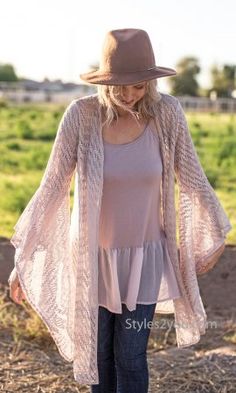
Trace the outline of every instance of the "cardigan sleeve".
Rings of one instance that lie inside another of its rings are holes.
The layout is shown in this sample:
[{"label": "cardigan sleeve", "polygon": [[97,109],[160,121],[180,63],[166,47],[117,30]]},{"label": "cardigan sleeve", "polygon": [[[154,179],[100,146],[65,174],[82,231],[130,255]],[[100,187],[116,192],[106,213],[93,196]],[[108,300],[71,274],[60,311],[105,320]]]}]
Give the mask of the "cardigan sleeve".
[{"label": "cardigan sleeve", "polygon": [[218,260],[224,249],[226,235],[232,228],[228,218],[202,167],[193,142],[182,106],[178,100],[176,109],[177,119],[174,164],[175,173],[179,190],[179,218],[180,252],[183,260],[185,253],[192,253],[197,274],[203,274],[210,270]]},{"label": "cardigan sleeve", "polygon": [[34,242],[35,236],[37,237],[38,247],[43,245],[46,233],[43,230],[43,225],[46,224],[49,230],[51,220],[59,207],[62,201],[66,196],[70,190],[70,182],[76,166],[78,139],[79,132],[78,103],[74,99],[66,109],[60,121],[50,155],[42,178],[39,186],[35,193],[28,203],[25,209],[14,226],[15,232],[11,239],[12,244],[16,247],[27,248],[31,248],[35,246]]},{"label": "cardigan sleeve", "polygon": [[[11,239],[10,239],[15,248],[14,265],[23,291],[27,300],[45,323],[56,343],[62,356],[69,361],[73,359],[73,322],[67,319],[73,314],[69,312],[69,308],[74,306],[72,287],[74,289],[72,260],[73,262],[70,240],[70,185],[77,161],[77,152],[79,140],[79,118],[78,111],[79,101],[73,100],[66,109],[59,124],[56,136],[46,168],[40,184],[35,193],[28,203],[14,227],[15,231]],[[12,272],[8,281],[14,276],[14,272]]]}]

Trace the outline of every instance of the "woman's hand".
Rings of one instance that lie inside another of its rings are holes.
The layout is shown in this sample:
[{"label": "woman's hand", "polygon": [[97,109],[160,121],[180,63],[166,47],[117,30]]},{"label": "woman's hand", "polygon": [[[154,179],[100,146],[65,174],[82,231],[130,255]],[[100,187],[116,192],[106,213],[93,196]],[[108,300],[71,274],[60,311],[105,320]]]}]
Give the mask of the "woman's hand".
[{"label": "woman's hand", "polygon": [[10,290],[10,296],[13,301],[18,304],[22,304],[22,300],[26,300],[26,298],[22,289],[19,281],[18,276],[15,269],[14,269],[10,276],[9,281],[8,279]]}]

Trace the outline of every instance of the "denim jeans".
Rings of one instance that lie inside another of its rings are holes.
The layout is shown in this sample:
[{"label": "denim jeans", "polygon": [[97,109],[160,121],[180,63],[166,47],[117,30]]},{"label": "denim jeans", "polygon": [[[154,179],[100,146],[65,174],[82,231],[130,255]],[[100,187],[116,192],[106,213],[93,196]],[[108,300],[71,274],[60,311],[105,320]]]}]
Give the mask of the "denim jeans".
[{"label": "denim jeans", "polygon": [[122,303],[122,314],[117,314],[111,312],[103,306],[99,306],[98,321],[98,347],[97,355],[99,379],[99,384],[91,385],[91,393],[147,393],[149,384],[149,375],[146,351],[152,323],[147,323],[153,320],[156,303],[147,305],[143,304],[137,304],[135,311],[129,311],[124,303]]}]

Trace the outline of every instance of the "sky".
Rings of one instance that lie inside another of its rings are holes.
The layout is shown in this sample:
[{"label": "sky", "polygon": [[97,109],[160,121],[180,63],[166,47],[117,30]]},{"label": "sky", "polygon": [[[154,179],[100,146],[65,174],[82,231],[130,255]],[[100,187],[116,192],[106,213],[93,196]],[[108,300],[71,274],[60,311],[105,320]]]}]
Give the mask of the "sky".
[{"label": "sky", "polygon": [[[65,82],[71,82],[82,83],[78,75],[89,70],[90,65],[99,63],[103,42],[106,34],[109,30],[132,27],[146,30],[151,40],[155,55],[156,65],[173,68],[183,56],[194,56],[198,58],[202,71],[198,78],[199,83],[204,87],[210,87],[210,67],[214,64],[220,66],[225,63],[236,64],[236,0],[170,0],[164,1],[156,0],[115,0],[84,1],[74,0],[0,0],[0,63],[13,63],[18,76],[40,81],[46,77],[53,80],[60,79]],[[159,78],[159,87],[164,92],[168,92],[167,78]]]}]

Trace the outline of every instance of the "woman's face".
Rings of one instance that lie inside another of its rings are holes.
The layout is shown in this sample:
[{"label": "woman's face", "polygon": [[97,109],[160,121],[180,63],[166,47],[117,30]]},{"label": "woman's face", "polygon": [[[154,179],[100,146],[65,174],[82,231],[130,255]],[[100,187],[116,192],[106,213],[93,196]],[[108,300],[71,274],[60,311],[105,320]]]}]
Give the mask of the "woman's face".
[{"label": "woman's face", "polygon": [[127,107],[131,108],[145,95],[146,91],[146,82],[140,82],[140,83],[133,85],[123,86],[122,91],[121,97],[119,97],[122,101]]}]

